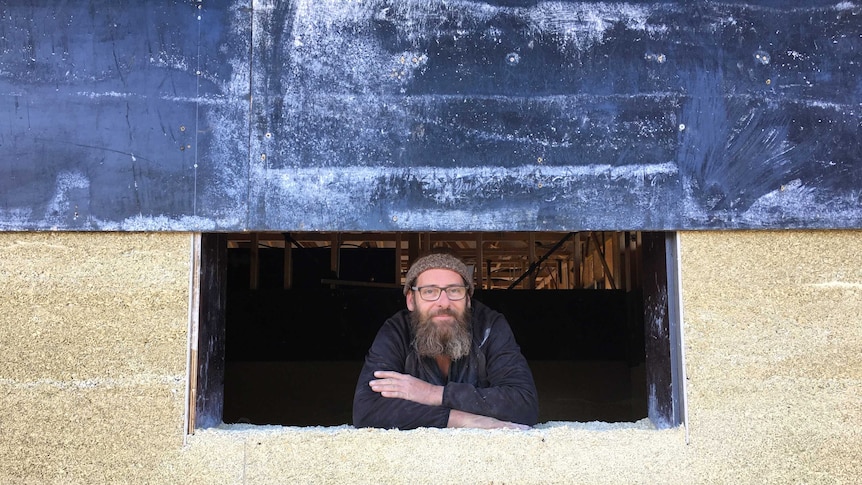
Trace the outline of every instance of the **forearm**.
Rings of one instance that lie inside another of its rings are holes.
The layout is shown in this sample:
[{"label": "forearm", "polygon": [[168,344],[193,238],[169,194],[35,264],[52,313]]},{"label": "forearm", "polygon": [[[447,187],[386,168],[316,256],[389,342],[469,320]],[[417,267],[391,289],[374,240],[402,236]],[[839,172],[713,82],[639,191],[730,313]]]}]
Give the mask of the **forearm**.
[{"label": "forearm", "polygon": [[529,425],[535,424],[538,420],[538,400],[531,386],[522,387],[502,386],[487,388],[478,388],[472,385],[464,383],[448,383],[444,393],[443,406],[476,415],[491,417],[502,421],[506,421]]},{"label": "forearm", "polygon": [[430,406],[396,398],[386,398],[368,389],[368,391],[359,391],[355,397],[353,411],[353,426],[358,427],[372,427],[392,429],[412,429],[420,427],[433,427],[442,428],[447,426],[449,415],[449,409],[441,406]]},{"label": "forearm", "polygon": [[491,417],[479,415],[453,409],[450,412],[447,427],[452,428],[468,428],[491,429],[519,429],[521,430],[530,429],[530,426],[504,421]]}]

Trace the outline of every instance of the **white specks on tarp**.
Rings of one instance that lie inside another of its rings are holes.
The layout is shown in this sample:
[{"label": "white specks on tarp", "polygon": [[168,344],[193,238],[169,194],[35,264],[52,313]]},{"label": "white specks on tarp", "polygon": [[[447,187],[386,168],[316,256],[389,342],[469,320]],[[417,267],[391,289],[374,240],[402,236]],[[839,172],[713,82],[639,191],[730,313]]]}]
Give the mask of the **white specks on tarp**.
[{"label": "white specks on tarp", "polygon": [[18,230],[23,227],[29,227],[33,218],[33,212],[31,208],[14,208],[6,210],[0,209],[0,229],[5,231]]},{"label": "white specks on tarp", "polygon": [[[301,0],[296,3],[294,16],[283,20],[291,25],[272,25],[276,18],[265,18],[254,24],[253,38],[265,39],[272,34],[265,29],[284,29],[292,33],[292,40],[289,44],[280,46],[288,51],[283,69],[293,79],[302,80],[302,84],[290,83],[284,98],[287,104],[297,102],[297,93],[310,83],[336,83],[331,87],[354,92],[376,91],[375,87],[392,78],[392,70],[400,58],[400,54],[387,53],[374,38],[373,33],[369,26],[375,15],[374,2],[360,2],[327,0],[319,1]],[[406,61],[398,70],[406,75],[410,72]]]},{"label": "white specks on tarp", "polygon": [[398,82],[405,83],[412,79],[415,72],[420,71],[428,63],[428,58],[426,54],[421,52],[404,52],[394,55],[391,62],[392,66],[390,73],[390,77]]},{"label": "white specks on tarp", "polygon": [[624,24],[628,29],[645,31],[648,27],[647,21],[651,7],[616,3],[583,3],[543,2],[525,12],[536,31],[553,35],[563,40],[561,47],[566,50],[582,50],[602,41],[607,30],[617,24]]},{"label": "white specks on tarp", "polygon": [[68,171],[59,173],[56,178],[54,195],[46,207],[45,221],[50,225],[54,225],[63,226],[69,217],[78,217],[70,200],[74,198],[73,191],[78,190],[89,191],[90,185],[90,179],[82,173],[78,172],[70,172]]},{"label": "white specks on tarp", "polygon": [[644,59],[648,62],[655,62],[659,64],[664,64],[667,60],[666,55],[662,53],[646,52],[644,55]]},{"label": "white specks on tarp", "polygon": [[201,231],[211,231],[221,227],[237,227],[241,224],[239,220],[228,221],[224,220],[219,223],[209,218],[191,216],[173,217],[163,215],[153,216],[138,215],[133,217],[128,218],[118,223],[113,229],[125,231],[183,231],[190,227],[193,227]]},{"label": "white specks on tarp", "polygon": [[[305,217],[309,214],[326,214],[328,220],[304,220],[304,230],[312,230],[318,225],[334,224],[342,227],[355,221],[382,196],[390,200],[385,218],[397,227],[438,227],[443,223],[454,227],[511,228],[514,220],[541,220],[538,208],[508,207],[503,201],[504,195],[532,192],[539,189],[569,200],[579,193],[572,188],[601,178],[624,185],[631,192],[649,190],[644,181],[658,177],[677,177],[677,167],[671,162],[660,164],[623,166],[597,165],[574,167],[557,167],[534,164],[515,167],[486,166],[449,168],[433,167],[394,168],[390,167],[340,167],[336,169],[319,167],[265,170],[257,166],[254,175],[265,179],[267,201],[282,207],[291,207],[291,214],[267,214],[273,219],[280,217]],[[410,208],[409,212],[399,213],[399,207]],[[483,201],[491,205],[487,210],[482,210]],[[407,200],[411,203],[398,204],[397,200]],[[473,209],[466,209],[467,200]]]},{"label": "white specks on tarp", "polygon": [[486,166],[474,167],[413,167],[409,169],[384,167],[340,167],[336,170],[320,167],[274,170],[267,170],[265,174],[269,184],[287,193],[302,193],[302,197],[329,197],[335,194],[321,194],[334,185],[342,184],[359,187],[381,179],[406,178],[415,179],[426,187],[425,192],[431,194],[442,192],[451,195],[442,197],[458,197],[464,192],[471,197],[479,196],[478,187],[463,186],[466,180],[473,180],[492,185],[494,180],[505,179],[524,181],[526,185],[533,185],[528,180],[538,177],[560,182],[605,176],[613,180],[632,180],[640,183],[647,177],[677,175],[677,166],[670,162],[659,164],[621,166],[601,165],[553,167],[538,165],[526,165],[515,167]]},{"label": "white specks on tarp", "polygon": [[763,50],[757,50],[753,55],[756,63],[764,65],[768,65],[771,61],[771,57],[769,53]]},{"label": "white specks on tarp", "polygon": [[188,59],[183,56],[169,53],[164,51],[160,51],[155,56],[150,57],[149,62],[153,65],[157,67],[172,69],[182,72],[189,72],[191,68],[188,63]]},{"label": "white specks on tarp", "polygon": [[862,191],[852,190],[843,194],[831,194],[819,189],[804,185],[798,178],[779,186],[755,200],[744,212],[736,213],[731,210],[717,210],[707,211],[693,192],[694,181],[683,175],[682,180],[684,193],[682,212],[688,215],[693,221],[706,222],[720,221],[730,227],[768,227],[769,221],[779,221],[775,224],[784,224],[780,221],[805,221],[813,227],[817,227],[818,221],[828,221],[832,224],[855,226],[862,223],[862,202]]},{"label": "white specks on tarp", "polygon": [[795,179],[758,198],[741,216],[741,221],[756,222],[774,217],[776,213],[782,214],[786,217],[801,217],[819,205],[816,199],[815,190],[802,184],[801,180]]},{"label": "white specks on tarp", "polygon": [[856,3],[848,1],[842,1],[835,5],[834,9],[838,11],[844,11],[848,10],[853,11],[857,9],[858,8]]},{"label": "white specks on tarp", "polygon": [[442,230],[458,228],[462,230],[469,227],[474,228],[480,227],[484,230],[491,231],[500,231],[513,230],[513,221],[524,220],[537,220],[539,216],[538,209],[520,207],[516,208],[506,207],[498,207],[493,210],[423,209],[415,209],[401,213],[397,216],[392,216],[394,228],[402,230],[411,230],[416,227],[427,227],[436,230]]},{"label": "white specks on tarp", "polygon": [[[468,32],[500,15],[521,19],[529,34],[558,40],[560,52],[574,52],[601,42],[607,30],[621,24],[632,30],[647,30],[650,7],[624,4],[543,2],[531,7],[500,7],[478,2],[459,1],[440,3],[417,0],[407,0],[385,5],[378,1],[359,2],[330,0],[301,0],[296,3],[293,17],[285,20],[290,26],[272,26],[272,17],[255,24],[254,38],[265,39],[269,33],[262,28],[283,28],[291,33],[291,40],[280,46],[289,50],[288,63],[283,66],[304,83],[326,80],[330,84],[355,92],[371,92],[381,89],[381,81],[387,79],[402,82],[425,63],[425,50],[429,44],[447,36],[456,42]],[[402,41],[414,46],[414,50],[394,54],[381,44],[373,26],[382,22],[387,23]],[[511,52],[503,60],[510,66],[518,65],[522,54]],[[274,9],[263,6],[260,10],[264,16],[274,15]],[[302,89],[302,85],[293,83],[292,90]],[[495,36],[492,27],[487,29],[490,35]],[[288,95],[286,101],[293,101]]]},{"label": "white specks on tarp", "polygon": [[[207,152],[196,153],[193,167],[214,176],[208,183],[202,184],[200,180],[195,180],[195,212],[192,216],[176,217],[134,217],[123,220],[118,224],[127,230],[133,227],[143,230],[180,230],[191,227],[200,230],[226,228],[243,228],[247,226],[248,212],[247,203],[249,188],[247,163],[236,163],[248,157],[249,107],[251,76],[247,54],[250,47],[248,33],[252,31],[252,19],[244,3],[236,2],[229,6],[231,20],[226,28],[230,29],[230,34],[226,36],[232,42],[220,47],[222,51],[228,53],[227,62],[231,66],[230,75],[223,79],[213,78],[212,82],[218,86],[218,95],[198,98],[194,101],[199,105],[207,105],[207,109],[201,111],[201,119],[195,131],[196,142],[200,143],[200,133],[206,133]],[[211,205],[213,200],[227,203],[216,207]],[[207,214],[218,214],[214,217],[206,217]]]},{"label": "white specks on tarp", "polygon": [[[509,228],[556,219],[568,227],[584,220],[574,212],[608,211],[596,201],[623,190],[610,204],[627,212],[617,217],[656,228],[679,223],[679,216],[708,223],[743,224],[748,216],[756,227],[776,218],[747,205],[765,191],[734,198],[733,188],[760,179],[741,169],[729,174],[726,154],[698,166],[695,155],[664,162],[676,148],[669,139],[676,130],[696,156],[720,106],[694,103],[693,115],[676,117],[684,100],[677,93],[625,94],[607,106],[639,106],[639,95],[660,115],[620,123],[621,115],[585,93],[519,97],[519,91],[494,92],[497,79],[488,81],[488,92],[474,93],[458,81],[471,71],[458,63],[491,41],[497,51],[483,59],[508,74],[534,64],[532,41],[539,41],[566,65],[606,41],[614,29],[633,31],[645,39],[666,40],[668,24],[664,19],[684,12],[672,4],[635,5],[598,2],[540,2],[530,6],[506,7],[479,2],[297,0],[287,7],[272,0],[255,1],[253,13],[237,12],[238,24],[252,22],[253,51],[263,57],[252,65],[251,79],[238,79],[235,95],[253,85],[252,120],[227,111],[214,136],[215,144],[246,139],[235,135],[251,129],[251,166],[222,178],[241,200],[248,200],[247,217],[252,225],[312,229],[360,227],[440,228],[437,217],[452,218],[489,230],[508,216]],[[763,166],[786,168],[793,160],[778,118],[750,115],[713,136],[716,155],[729,137],[741,153],[739,160],[763,160]],[[651,72],[663,72],[681,61],[661,43],[645,43],[638,54]],[[740,51],[739,61],[773,67],[785,49],[765,43],[762,48],[755,44]],[[722,8],[703,19],[705,33],[714,32],[743,20]],[[721,99],[722,84],[696,80],[684,84],[705,99]],[[847,218],[859,213],[849,205],[837,210]],[[247,51],[237,50],[235,64],[243,67]],[[543,158],[542,168],[518,164]],[[241,145],[215,152],[241,154]],[[503,111],[513,113],[511,121],[501,120]],[[830,200],[828,194],[817,194],[817,201]],[[759,203],[769,205],[772,200],[765,196]],[[448,152],[434,159],[437,149]],[[248,186],[237,183],[244,175]],[[798,100],[807,105],[821,101]]]}]

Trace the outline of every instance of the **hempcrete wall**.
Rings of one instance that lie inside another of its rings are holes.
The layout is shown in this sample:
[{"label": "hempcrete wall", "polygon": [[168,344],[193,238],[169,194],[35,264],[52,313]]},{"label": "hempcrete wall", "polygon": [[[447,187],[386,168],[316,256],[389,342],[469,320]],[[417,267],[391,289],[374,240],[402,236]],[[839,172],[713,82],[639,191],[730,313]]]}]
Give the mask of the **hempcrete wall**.
[{"label": "hempcrete wall", "polygon": [[134,481],[181,446],[185,386],[188,315],[190,235],[184,234],[0,233],[0,429],[0,483],[65,483]]},{"label": "hempcrete wall", "polygon": [[681,234],[690,444],[683,428],[655,432],[643,422],[624,425],[549,423],[528,432],[460,430],[421,430],[406,432],[336,428],[229,427],[198,432],[183,444],[190,236],[186,234],[52,233],[1,233],[0,243],[0,483],[422,483],[716,483],[852,483],[862,475],[862,323],[862,254],[862,232],[710,232]]}]

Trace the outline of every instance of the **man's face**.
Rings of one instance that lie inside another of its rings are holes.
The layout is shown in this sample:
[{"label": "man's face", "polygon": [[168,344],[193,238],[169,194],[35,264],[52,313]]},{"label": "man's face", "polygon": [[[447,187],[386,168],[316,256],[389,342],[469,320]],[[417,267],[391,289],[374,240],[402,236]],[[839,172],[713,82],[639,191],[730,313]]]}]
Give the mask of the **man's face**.
[{"label": "man's face", "polygon": [[[419,355],[430,357],[445,355],[456,361],[470,353],[472,338],[470,326],[469,296],[453,301],[449,299],[445,291],[441,292],[437,301],[425,301],[419,296],[417,291],[409,291],[407,297],[407,305],[411,313],[411,323],[414,333],[413,345]],[[424,272],[418,276],[415,286],[437,286],[441,288],[465,285],[459,274],[450,270],[440,269],[432,269]]]},{"label": "man's face", "polygon": [[[407,295],[407,306],[410,311],[417,311],[423,319],[430,317],[437,327],[455,324],[455,319],[445,311],[450,310],[458,315],[462,315],[469,304],[469,295],[462,300],[450,301],[445,291],[441,292],[439,299],[435,301],[426,301],[421,299],[416,291],[410,291]],[[416,280],[415,287],[436,286],[443,288],[450,286],[463,286],[464,282],[461,276],[456,272],[446,269],[429,269],[420,274]]]}]

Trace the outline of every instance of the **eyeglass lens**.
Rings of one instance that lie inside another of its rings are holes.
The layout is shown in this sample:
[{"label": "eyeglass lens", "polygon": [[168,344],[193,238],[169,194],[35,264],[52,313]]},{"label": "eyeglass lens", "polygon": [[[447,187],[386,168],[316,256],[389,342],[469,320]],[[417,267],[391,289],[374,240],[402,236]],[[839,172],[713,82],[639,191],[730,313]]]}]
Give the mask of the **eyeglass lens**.
[{"label": "eyeglass lens", "polygon": [[438,300],[443,290],[445,290],[448,299],[453,300],[460,300],[466,296],[466,288],[462,286],[452,286],[444,288],[429,286],[418,288],[419,293],[423,300],[430,301],[434,301]]}]

